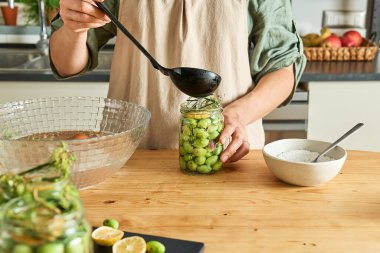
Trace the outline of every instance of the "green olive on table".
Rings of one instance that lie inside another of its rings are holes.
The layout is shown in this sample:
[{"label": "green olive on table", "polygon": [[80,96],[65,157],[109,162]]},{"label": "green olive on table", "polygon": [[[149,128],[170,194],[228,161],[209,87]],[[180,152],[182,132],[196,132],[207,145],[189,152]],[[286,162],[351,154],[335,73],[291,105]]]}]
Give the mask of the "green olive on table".
[{"label": "green olive on table", "polygon": [[103,225],[106,226],[116,229],[120,228],[119,227],[119,222],[116,220],[111,218],[107,218],[109,219],[105,219],[103,222]]},{"label": "green olive on table", "polygon": [[165,246],[161,243],[157,241],[150,241],[146,243],[146,252],[149,253],[165,253]]}]

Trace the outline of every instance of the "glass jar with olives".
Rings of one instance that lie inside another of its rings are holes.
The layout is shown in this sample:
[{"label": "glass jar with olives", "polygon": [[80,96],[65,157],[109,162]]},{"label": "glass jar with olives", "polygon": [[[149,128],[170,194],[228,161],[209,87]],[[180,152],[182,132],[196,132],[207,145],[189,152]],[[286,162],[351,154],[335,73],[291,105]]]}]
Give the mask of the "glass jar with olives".
[{"label": "glass jar with olives", "polygon": [[27,171],[16,174],[9,173],[0,175],[0,217],[1,224],[0,239],[0,252],[7,253],[93,253],[93,246],[91,238],[91,227],[85,218],[83,209],[78,192],[70,178],[70,171],[72,163],[74,159],[72,155],[68,153],[65,146],[56,149],[53,153],[49,162],[35,167]]},{"label": "glass jar with olives", "polygon": [[[40,191],[35,189],[29,194],[25,194],[21,197],[12,199],[3,207],[2,211],[1,252],[8,253],[91,253],[93,252],[91,237],[91,227],[85,218],[82,206],[79,200],[79,195],[74,187],[65,182],[58,183],[39,185]],[[63,187],[66,189],[59,189]]]},{"label": "glass jar with olives", "polygon": [[179,162],[181,170],[191,173],[210,174],[222,169],[222,163],[220,160],[220,155],[223,150],[223,145],[220,143],[219,138],[221,131],[223,130],[224,124],[222,112],[222,107],[219,100],[213,96],[209,96],[204,98],[190,98],[185,102],[181,104],[181,109],[179,143]]}]

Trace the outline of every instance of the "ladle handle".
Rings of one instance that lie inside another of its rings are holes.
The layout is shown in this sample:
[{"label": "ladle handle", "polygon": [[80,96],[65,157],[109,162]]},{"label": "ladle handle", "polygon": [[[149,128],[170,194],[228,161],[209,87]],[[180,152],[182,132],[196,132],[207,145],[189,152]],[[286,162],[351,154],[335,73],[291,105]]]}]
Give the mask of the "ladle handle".
[{"label": "ladle handle", "polygon": [[167,69],[159,64],[149,53],[134,37],[125,27],[124,25],[120,23],[120,21],[116,18],[114,14],[107,9],[103,4],[103,3],[95,1],[96,5],[104,12],[119,29],[136,45],[139,49],[150,61],[154,68],[160,70],[163,74],[168,75],[167,70]]},{"label": "ladle handle", "polygon": [[313,162],[317,162],[317,161],[320,157],[324,155],[336,146],[342,141],[365,124],[361,123],[358,123],[358,124],[353,127],[353,128],[348,131],[333,143],[320,153],[313,161]]}]

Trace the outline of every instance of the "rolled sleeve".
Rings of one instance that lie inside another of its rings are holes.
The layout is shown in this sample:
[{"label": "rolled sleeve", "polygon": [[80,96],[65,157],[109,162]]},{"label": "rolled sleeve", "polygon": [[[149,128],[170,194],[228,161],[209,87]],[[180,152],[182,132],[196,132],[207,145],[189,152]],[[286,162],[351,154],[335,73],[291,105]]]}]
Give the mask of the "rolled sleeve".
[{"label": "rolled sleeve", "polygon": [[252,77],[255,84],[259,82],[261,78],[267,74],[277,70],[294,64],[294,84],[292,94],[280,105],[282,106],[289,103],[294,93],[296,87],[300,79],[306,64],[306,59],[303,53],[303,44],[296,30],[292,17],[291,4],[290,0],[248,0],[249,26],[249,40],[253,45],[250,57],[250,64]]},{"label": "rolled sleeve", "polygon": [[[101,27],[93,29],[89,29],[87,33],[87,48],[89,53],[89,57],[88,62],[86,66],[83,70],[76,74],[68,77],[64,77],[60,76],[53,63],[50,58],[50,65],[53,73],[57,79],[65,79],[75,77],[83,74],[88,71],[95,69],[98,65],[98,58],[99,52],[104,45],[112,38],[116,35],[116,27],[113,23],[109,23]],[[109,0],[104,2],[108,9],[112,12],[118,17],[119,0]],[[51,21],[51,32],[52,34],[65,24],[64,23],[59,14]],[[51,56],[49,52],[49,57]]]}]

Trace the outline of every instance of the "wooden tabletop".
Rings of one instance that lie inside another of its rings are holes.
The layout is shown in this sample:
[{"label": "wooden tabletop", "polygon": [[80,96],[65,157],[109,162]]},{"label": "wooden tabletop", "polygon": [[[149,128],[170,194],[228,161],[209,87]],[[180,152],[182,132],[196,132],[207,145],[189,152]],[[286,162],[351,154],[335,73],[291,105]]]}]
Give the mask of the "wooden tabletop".
[{"label": "wooden tabletop", "polygon": [[287,252],[291,253],[324,252],[332,253],[363,252],[380,252],[380,153],[349,151],[347,160],[340,174],[323,186],[313,187],[297,187],[283,183],[275,178],[266,166],[261,151],[253,151],[241,161],[225,166],[224,170],[212,175],[193,176],[182,173],[179,169],[177,150],[137,150],[124,167],[112,177],[97,186],[81,191],[81,196],[86,209],[87,218],[95,226],[100,226],[104,218],[112,217],[120,221],[121,229],[128,231],[202,242],[206,243],[204,253]]}]

